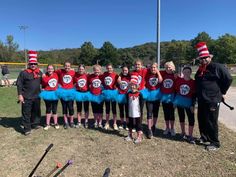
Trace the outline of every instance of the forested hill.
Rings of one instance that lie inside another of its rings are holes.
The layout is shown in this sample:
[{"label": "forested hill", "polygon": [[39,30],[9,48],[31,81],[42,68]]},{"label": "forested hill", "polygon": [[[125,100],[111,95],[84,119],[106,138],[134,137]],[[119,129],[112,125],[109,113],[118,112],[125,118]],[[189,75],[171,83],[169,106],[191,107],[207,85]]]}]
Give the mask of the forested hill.
[{"label": "forested hill", "polygon": [[[65,61],[70,61],[74,64],[82,63],[86,65],[91,65],[97,63],[104,65],[108,63],[112,63],[116,66],[124,64],[132,64],[134,60],[138,58],[143,60],[145,64],[151,63],[156,61],[156,43],[152,42],[139,45],[128,48],[116,48],[110,41],[106,41],[101,48],[95,48],[91,42],[84,42],[79,48],[54,50],[46,51],[38,51],[39,53],[38,59],[40,63],[62,63]],[[193,39],[188,41],[184,40],[176,40],[161,42],[161,61],[162,63],[168,60],[173,60],[177,64],[186,63],[190,63],[197,56],[196,49],[193,47],[200,41],[206,41],[210,52],[214,55],[214,61],[231,64],[236,63],[236,36],[228,34],[221,36],[217,39],[213,39],[205,32],[201,32]],[[18,50],[19,46],[14,40],[13,36],[9,35],[4,43],[0,41],[0,61],[17,62],[24,62],[24,52]]]}]

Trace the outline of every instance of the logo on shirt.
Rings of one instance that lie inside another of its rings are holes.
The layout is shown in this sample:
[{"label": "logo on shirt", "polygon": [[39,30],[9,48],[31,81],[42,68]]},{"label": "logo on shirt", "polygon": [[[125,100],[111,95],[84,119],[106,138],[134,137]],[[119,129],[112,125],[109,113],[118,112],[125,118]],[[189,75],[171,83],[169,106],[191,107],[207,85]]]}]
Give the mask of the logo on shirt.
[{"label": "logo on shirt", "polygon": [[69,75],[64,75],[63,78],[63,82],[67,84],[68,84],[72,81],[72,77]]},{"label": "logo on shirt", "polygon": [[152,86],[156,86],[158,83],[158,78],[153,77],[155,78],[150,78],[149,80],[149,84]]},{"label": "logo on shirt", "polygon": [[92,82],[92,86],[95,88],[99,88],[101,85],[101,81],[98,79],[94,79]]},{"label": "logo on shirt", "polygon": [[104,81],[106,83],[104,84],[108,86],[111,85],[113,80],[109,75],[108,77],[105,77]]},{"label": "logo on shirt", "polygon": [[57,80],[55,79],[50,79],[48,82],[49,87],[53,88],[56,87],[57,84]]},{"label": "logo on shirt", "polygon": [[163,82],[164,89],[165,88],[171,88],[173,85],[173,80],[171,79],[165,79]]},{"label": "logo on shirt", "polygon": [[77,83],[78,85],[78,87],[83,88],[86,84],[86,80],[84,79],[79,79]]},{"label": "logo on shirt", "polygon": [[128,82],[124,81],[121,81],[119,86],[120,86],[121,91],[122,90],[126,90],[128,86]]},{"label": "logo on shirt", "polygon": [[188,85],[184,84],[180,86],[180,94],[183,95],[187,95],[190,91],[190,87]]}]

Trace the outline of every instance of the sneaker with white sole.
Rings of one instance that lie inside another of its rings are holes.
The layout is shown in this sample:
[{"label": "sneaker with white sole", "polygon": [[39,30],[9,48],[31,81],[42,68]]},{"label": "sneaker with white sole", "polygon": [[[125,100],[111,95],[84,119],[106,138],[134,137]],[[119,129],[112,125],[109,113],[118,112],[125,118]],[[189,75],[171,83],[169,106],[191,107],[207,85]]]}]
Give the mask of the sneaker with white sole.
[{"label": "sneaker with white sole", "polygon": [[114,124],[113,126],[114,130],[118,130],[118,128],[117,124]]},{"label": "sneaker with white sole", "polygon": [[88,126],[88,122],[85,122],[84,126],[87,130]]},{"label": "sneaker with white sole", "polygon": [[104,127],[105,130],[108,130],[110,126],[109,127],[109,123],[106,123]]},{"label": "sneaker with white sole", "polygon": [[136,131],[136,129],[132,129],[132,132],[135,133]]},{"label": "sneaker with white sole", "polygon": [[163,133],[164,135],[168,135],[168,134],[170,131],[170,129],[166,128]]},{"label": "sneaker with white sole", "polygon": [[209,145],[207,145],[205,149],[208,151],[215,151],[219,149],[220,148],[212,144]]},{"label": "sneaker with white sole", "polygon": [[129,135],[125,138],[124,139],[124,140],[129,142],[133,140],[133,138]]},{"label": "sneaker with white sole", "polygon": [[175,130],[173,129],[171,129],[170,132],[171,136],[175,136],[176,134]]},{"label": "sneaker with white sole", "polygon": [[138,144],[142,142],[142,138],[136,138],[134,142],[134,144]]},{"label": "sneaker with white sole", "polygon": [[50,127],[50,125],[46,125],[44,128],[44,130],[48,130]]},{"label": "sneaker with white sole", "polygon": [[54,125],[55,129],[59,129],[60,128],[58,124],[56,124]]},{"label": "sneaker with white sole", "polygon": [[122,125],[121,124],[118,128],[121,130],[123,130],[124,129]]}]

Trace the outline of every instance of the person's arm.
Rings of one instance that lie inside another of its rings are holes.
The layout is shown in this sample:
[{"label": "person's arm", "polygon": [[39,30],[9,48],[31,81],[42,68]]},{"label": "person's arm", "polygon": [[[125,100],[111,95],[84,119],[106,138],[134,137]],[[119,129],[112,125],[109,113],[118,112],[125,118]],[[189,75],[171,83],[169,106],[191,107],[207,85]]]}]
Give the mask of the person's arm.
[{"label": "person's arm", "polygon": [[160,84],[163,80],[162,76],[159,70],[157,70],[157,75],[158,81]]},{"label": "person's arm", "polygon": [[20,73],[17,79],[17,86],[18,98],[18,102],[23,103],[24,103],[24,98],[22,94],[23,94],[23,88],[24,76],[24,72],[23,71],[21,72]]},{"label": "person's arm", "polygon": [[231,84],[233,80],[231,75],[226,67],[222,65],[219,65],[218,70],[219,77],[219,81],[218,83],[222,94],[225,95]]}]

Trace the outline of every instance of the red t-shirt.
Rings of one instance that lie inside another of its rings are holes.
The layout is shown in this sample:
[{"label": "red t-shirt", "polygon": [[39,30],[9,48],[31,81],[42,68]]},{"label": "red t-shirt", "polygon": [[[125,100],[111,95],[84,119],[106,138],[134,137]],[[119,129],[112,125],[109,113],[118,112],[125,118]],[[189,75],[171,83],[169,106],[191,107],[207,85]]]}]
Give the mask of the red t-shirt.
[{"label": "red t-shirt", "polygon": [[160,88],[160,84],[158,80],[158,75],[156,74],[151,73],[150,69],[147,73],[146,78],[145,76],[146,85],[145,83],[146,88],[148,88],[150,90],[155,90],[159,88]]},{"label": "red t-shirt", "polygon": [[185,96],[191,98],[192,98],[194,93],[195,93],[195,81],[193,79],[187,80],[186,80],[183,78],[177,78],[175,83],[175,87],[176,93],[182,95],[180,96]]},{"label": "red t-shirt", "polygon": [[175,92],[175,78],[174,74],[169,74],[165,71],[160,71],[161,75],[162,75],[163,79],[161,86],[161,92],[165,94],[170,94]]},{"label": "red t-shirt", "polygon": [[127,92],[129,89],[128,85],[129,86],[130,79],[130,75],[123,76],[125,75],[121,74],[120,73],[121,81],[121,82],[117,84],[118,86],[118,90],[120,94],[124,94],[127,93]]},{"label": "red t-shirt", "polygon": [[116,88],[117,78],[118,80],[118,75],[114,72],[110,73],[106,72],[104,72],[102,76],[102,82],[104,89],[113,90]]},{"label": "red t-shirt", "polygon": [[44,74],[46,75],[42,77],[42,87],[44,90],[51,91],[57,90],[58,86],[58,76],[55,72],[50,75],[46,74]]},{"label": "red t-shirt", "polygon": [[88,89],[88,78],[87,74],[80,74],[77,72],[76,71],[74,78],[74,82],[76,89],[77,90],[83,92],[87,91]]},{"label": "red t-shirt", "polygon": [[145,68],[140,69],[142,70],[136,71],[137,70],[132,71],[130,75],[131,75],[131,78],[133,74],[134,75],[138,76],[139,91],[140,90],[141,90],[145,88],[145,78],[147,73],[147,69]]},{"label": "red t-shirt", "polygon": [[95,95],[100,95],[102,92],[102,77],[103,76],[99,75],[92,74],[88,76],[88,81],[90,92]]},{"label": "red t-shirt", "polygon": [[75,75],[75,71],[73,70],[71,70],[67,72],[63,69],[60,69],[55,71],[58,75],[59,79],[59,84],[60,84],[62,88],[67,89],[72,89],[74,86],[73,79]]}]

